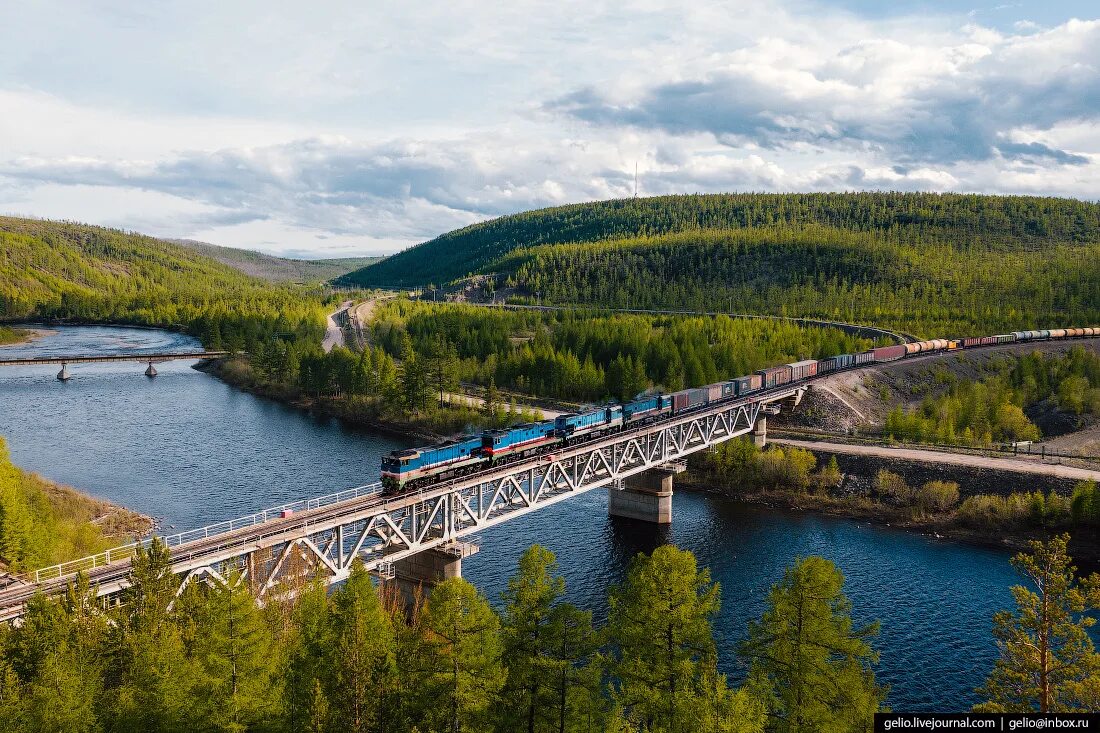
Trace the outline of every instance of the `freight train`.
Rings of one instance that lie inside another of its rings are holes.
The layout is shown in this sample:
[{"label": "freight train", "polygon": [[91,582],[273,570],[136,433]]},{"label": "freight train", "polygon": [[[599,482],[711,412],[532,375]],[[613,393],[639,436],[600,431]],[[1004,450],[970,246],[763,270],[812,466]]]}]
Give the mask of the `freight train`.
[{"label": "freight train", "polygon": [[893,361],[918,355],[1019,342],[1100,336],[1100,327],[1023,331],[993,336],[930,340],[875,348],[860,353],[840,355],[818,360],[806,360],[759,370],[753,374],[710,385],[682,390],[674,393],[645,395],[625,404],[614,403],[560,416],[553,420],[488,431],[427,447],[393,451],[382,459],[382,482],[386,495],[459,477],[493,466],[548,452],[582,438],[613,432],[702,408],[712,404],[764,392],[833,372],[855,368],[871,363]]}]

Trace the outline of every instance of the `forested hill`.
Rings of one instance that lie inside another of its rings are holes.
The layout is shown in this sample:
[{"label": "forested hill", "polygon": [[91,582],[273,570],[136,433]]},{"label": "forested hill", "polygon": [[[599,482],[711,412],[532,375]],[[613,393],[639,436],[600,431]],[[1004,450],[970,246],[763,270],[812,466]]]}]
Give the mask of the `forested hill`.
[{"label": "forested hill", "polygon": [[190,240],[170,240],[175,243],[191,249],[249,275],[275,282],[315,283],[328,281],[376,263],[383,258],[377,256],[307,260],[279,257],[248,250],[226,247]]},{"label": "forested hill", "polygon": [[954,240],[961,244],[980,242],[1009,249],[1037,247],[1048,241],[1100,241],[1100,205],[1067,199],[943,194],[857,193],[851,194],[735,194],[689,195],[603,201],[538,210],[504,217],[458,229],[400,253],[351,275],[346,279],[364,285],[422,285],[429,282],[447,282],[469,274],[493,269],[502,257],[517,250],[548,244],[592,242],[686,232],[797,228],[813,225],[910,239],[925,236]]},{"label": "forested hill", "polygon": [[1064,199],[943,194],[857,193],[849,194],[746,194],[679,196],[602,202],[549,209],[505,217],[452,232],[348,276],[346,280],[367,286],[410,285],[445,282],[475,272],[495,272],[518,298],[540,292],[543,302],[600,304],[608,306],[732,309],[736,312],[838,318],[936,335],[961,329],[1022,327],[1038,323],[1100,322],[1100,204]]},{"label": "forested hill", "polygon": [[320,296],[316,293],[251,277],[186,247],[145,236],[99,227],[63,222],[0,217],[0,321],[35,318],[117,322],[188,328],[210,345],[229,342],[241,345],[268,333],[318,334],[324,330]]}]

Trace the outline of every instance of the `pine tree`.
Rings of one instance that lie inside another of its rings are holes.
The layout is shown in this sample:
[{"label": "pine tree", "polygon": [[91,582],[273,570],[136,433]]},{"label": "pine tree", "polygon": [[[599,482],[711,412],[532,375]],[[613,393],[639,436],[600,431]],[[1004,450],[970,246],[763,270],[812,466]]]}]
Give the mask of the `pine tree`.
[{"label": "pine tree", "polygon": [[483,409],[490,427],[497,427],[500,423],[500,394],[494,378],[490,377],[486,390]]},{"label": "pine tree", "polygon": [[503,695],[516,703],[502,710],[508,729],[525,730],[529,733],[545,729],[557,706],[551,695],[552,672],[548,657],[550,650],[558,645],[553,637],[552,616],[556,605],[564,591],[564,579],[556,574],[557,566],[552,552],[538,545],[533,545],[521,555],[517,572],[510,580],[504,595],[505,608],[502,624],[503,654],[502,660],[508,672]]},{"label": "pine tree", "polygon": [[500,622],[486,601],[471,584],[459,577],[440,582],[431,592],[424,614],[425,625],[430,634],[429,640],[430,671],[424,692],[433,703],[428,709],[428,728],[436,730],[449,730],[453,733],[488,731],[492,729],[492,716],[496,712],[497,696],[506,678],[501,662]]},{"label": "pine tree", "polygon": [[717,658],[711,622],[719,607],[719,589],[706,570],[699,570],[692,553],[668,545],[657,548],[650,556],[639,555],[631,562],[624,585],[611,589],[608,631],[614,653],[609,668],[615,680],[612,698],[629,720],[642,730],[685,731],[698,729],[708,695],[708,682],[714,672]]},{"label": "pine tree", "polygon": [[768,598],[768,607],[760,620],[750,622],[748,639],[741,645],[741,654],[750,664],[748,687],[767,702],[769,718],[768,730],[780,733],[796,733],[808,730],[870,730],[873,712],[878,711],[886,692],[875,683],[872,668],[878,657],[867,641],[878,632],[878,623],[855,628],[851,616],[851,604],[842,592],[844,578],[834,565],[824,558],[812,556],[798,561],[786,571],[783,580],[772,588]]},{"label": "pine tree", "polygon": [[325,675],[330,684],[326,691],[328,716],[337,729],[350,731],[385,730],[391,695],[396,684],[395,636],[390,617],[383,608],[371,578],[360,562],[356,561],[348,580],[332,597],[326,648],[326,667],[332,671]]},{"label": "pine tree", "polygon": [[[202,715],[210,727],[222,731],[238,731],[267,722],[276,714],[279,698],[275,667],[277,659],[272,653],[274,638],[246,585],[237,575],[231,573],[224,584],[219,582],[210,587],[185,594],[188,598],[184,605],[197,632],[184,638],[192,644],[191,652],[204,671],[205,678],[198,700]],[[192,583],[188,591],[199,588]]]},{"label": "pine tree", "polygon": [[124,593],[124,614],[114,628],[111,678],[118,682],[109,693],[110,728],[115,731],[165,733],[192,728],[201,722],[195,715],[195,698],[200,694],[201,670],[197,662],[188,656],[180,630],[168,610],[179,582],[170,571],[170,555],[166,546],[155,538],[147,549],[139,549],[131,561],[130,586]]},{"label": "pine tree", "polygon": [[1068,535],[1062,535],[1045,542],[1031,541],[1029,553],[1020,553],[1011,560],[1014,568],[1030,581],[1030,586],[1013,586],[1012,592],[1017,605],[1017,612],[1003,611],[994,614],[994,632],[1001,654],[984,686],[978,690],[987,700],[975,709],[988,712],[1094,712],[1100,705],[1100,660],[1087,631],[1096,621],[1086,612],[1100,608],[1100,574],[1084,580],[1079,579],[1067,553]]}]

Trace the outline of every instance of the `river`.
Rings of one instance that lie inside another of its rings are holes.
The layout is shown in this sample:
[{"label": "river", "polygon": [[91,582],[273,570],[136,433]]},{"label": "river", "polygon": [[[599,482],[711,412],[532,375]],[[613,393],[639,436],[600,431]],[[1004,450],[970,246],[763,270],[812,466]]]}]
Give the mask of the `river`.
[{"label": "river", "polygon": [[[692,551],[722,585],[722,609],[716,624],[724,670],[736,679],[744,674],[733,655],[748,620],[762,613],[768,589],[796,557],[817,553],[841,567],[857,621],[880,620],[878,680],[891,686],[888,702],[896,710],[919,711],[968,708],[996,655],[990,632],[993,611],[1011,606],[1009,586],[1018,581],[1004,553],[941,541],[846,520],[767,509],[687,491],[675,495],[673,526],[663,529],[607,517],[605,494],[597,490],[481,533],[481,553],[464,561],[464,575],[497,604],[521,552],[534,541],[556,552],[572,602],[606,617],[606,588],[620,579],[631,556],[669,541]],[[379,458],[402,441],[352,428],[237,391],[183,361],[160,364],[155,380],[143,376],[144,363],[71,365],[72,381],[56,381],[57,367],[0,368],[0,428],[18,465],[158,518],[164,530],[186,529],[230,518],[292,499],[322,494],[378,479]],[[0,348],[6,357],[195,349],[200,345],[190,337],[162,331],[113,327],[64,327],[33,343]]]}]

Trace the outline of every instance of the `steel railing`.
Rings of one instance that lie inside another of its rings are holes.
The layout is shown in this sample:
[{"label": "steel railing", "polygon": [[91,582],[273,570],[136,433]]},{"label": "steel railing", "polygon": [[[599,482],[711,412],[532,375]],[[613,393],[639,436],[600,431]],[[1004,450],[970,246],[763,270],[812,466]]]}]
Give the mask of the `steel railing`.
[{"label": "steel railing", "polygon": [[103,552],[36,570],[23,576],[26,581],[36,583],[65,577],[76,573],[101,567],[132,557],[140,549],[148,547],[155,538],[168,548],[177,547],[196,541],[232,532],[241,529],[265,523],[270,520],[298,512],[309,511],[365,496],[380,494],[381,481],[318,497],[290,502],[237,518],[169,535],[155,536],[109,549]]}]

